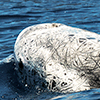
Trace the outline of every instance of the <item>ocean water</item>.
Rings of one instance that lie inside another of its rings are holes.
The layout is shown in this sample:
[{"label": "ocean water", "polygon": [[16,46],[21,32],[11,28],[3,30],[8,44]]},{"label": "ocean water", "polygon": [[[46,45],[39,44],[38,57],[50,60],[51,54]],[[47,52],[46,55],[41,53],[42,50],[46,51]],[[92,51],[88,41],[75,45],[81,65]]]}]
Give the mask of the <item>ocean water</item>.
[{"label": "ocean water", "polygon": [[80,28],[94,32],[95,32],[100,35],[100,1],[98,0],[0,0],[0,100],[50,100],[48,99],[57,100],[99,100],[100,98],[100,89],[94,89],[86,91],[78,92],[79,93],[63,94],[49,93],[35,94],[34,91],[27,89],[20,85],[16,79],[16,73],[14,73],[14,69],[15,65],[14,66],[13,56],[14,44],[17,37],[20,32],[25,28],[31,25],[39,24],[44,23],[55,23],[53,22],[65,24],[71,26]]}]

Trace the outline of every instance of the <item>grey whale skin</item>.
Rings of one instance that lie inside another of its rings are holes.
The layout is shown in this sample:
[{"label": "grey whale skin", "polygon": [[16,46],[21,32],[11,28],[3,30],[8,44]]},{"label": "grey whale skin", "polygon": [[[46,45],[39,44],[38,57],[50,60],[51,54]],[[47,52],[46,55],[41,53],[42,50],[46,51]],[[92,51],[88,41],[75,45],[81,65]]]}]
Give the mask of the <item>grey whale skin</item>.
[{"label": "grey whale skin", "polygon": [[38,90],[48,90],[54,92],[65,93],[82,91],[87,90],[94,88],[99,88],[100,86],[100,80],[99,75],[100,77],[100,35],[99,35],[95,33],[84,30],[83,29],[75,28],[63,24],[57,23],[46,23],[44,24],[39,24],[31,26],[23,30],[19,35],[15,43],[14,49],[14,53],[16,61],[16,68],[19,78],[20,82],[26,86],[33,87],[37,89]]}]

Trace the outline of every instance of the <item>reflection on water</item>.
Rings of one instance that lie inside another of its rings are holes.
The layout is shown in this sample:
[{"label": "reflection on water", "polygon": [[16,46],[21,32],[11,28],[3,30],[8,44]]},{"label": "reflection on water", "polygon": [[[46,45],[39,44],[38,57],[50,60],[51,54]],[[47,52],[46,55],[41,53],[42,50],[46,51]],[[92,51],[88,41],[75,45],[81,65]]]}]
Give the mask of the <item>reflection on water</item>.
[{"label": "reflection on water", "polygon": [[[45,23],[50,23],[54,22],[61,23],[71,26],[77,27],[98,33],[99,35],[100,27],[99,29],[100,25],[100,1],[98,0],[1,0],[0,3],[0,45],[0,60],[4,58],[13,53],[13,47],[16,39],[21,30],[28,26],[36,24]],[[95,89],[95,90],[88,91],[88,94],[85,92],[74,93],[63,97],[63,99],[64,100],[64,98],[71,99],[83,99],[83,96],[85,99],[96,98],[96,97],[100,98],[98,94],[100,91],[99,89]],[[6,80],[4,74],[7,74],[5,73],[3,74],[1,73],[2,77],[0,81],[2,81],[2,85],[0,82],[0,97],[5,92],[8,96],[10,99],[9,94],[13,91],[8,89],[8,84],[5,85],[7,85],[4,90],[3,88],[2,87],[6,81],[4,81],[3,80]],[[0,66],[0,68],[1,72],[2,72],[7,71]],[[14,94],[13,97],[18,97],[18,95]],[[29,95],[27,95],[27,96],[24,100],[28,98]],[[8,71],[10,68],[9,66]],[[62,100],[62,99],[58,99],[61,100]],[[7,68],[6,66],[5,68]],[[7,83],[9,83],[8,81]],[[2,88],[3,90],[1,90]],[[3,78],[4,76],[4,79]],[[95,92],[97,93],[94,93]],[[49,96],[50,98],[50,95]]]}]

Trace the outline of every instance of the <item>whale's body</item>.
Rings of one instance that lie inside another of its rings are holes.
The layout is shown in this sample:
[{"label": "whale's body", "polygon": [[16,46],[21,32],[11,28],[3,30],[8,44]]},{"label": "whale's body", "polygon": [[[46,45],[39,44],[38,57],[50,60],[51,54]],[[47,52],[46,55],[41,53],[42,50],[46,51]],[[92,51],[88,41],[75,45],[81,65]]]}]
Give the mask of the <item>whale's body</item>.
[{"label": "whale's body", "polygon": [[17,70],[19,77],[21,81],[25,86],[34,87],[39,90],[40,89],[47,89],[54,92],[66,93],[67,92],[76,92],[86,90],[88,90],[92,88],[96,88],[100,87],[100,77],[99,79],[100,73],[100,37],[98,34],[80,29],[72,27],[57,23],[47,23],[45,24],[40,24],[32,26],[29,27],[23,30],[19,35],[15,43],[14,49],[15,59],[16,57]]}]

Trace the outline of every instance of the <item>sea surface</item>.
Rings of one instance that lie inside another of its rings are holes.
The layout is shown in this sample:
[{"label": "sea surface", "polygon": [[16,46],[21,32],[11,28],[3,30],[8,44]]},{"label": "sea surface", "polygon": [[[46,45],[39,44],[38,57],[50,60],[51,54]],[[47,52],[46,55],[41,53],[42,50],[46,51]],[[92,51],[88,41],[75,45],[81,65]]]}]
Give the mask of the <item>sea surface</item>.
[{"label": "sea surface", "polygon": [[17,37],[20,32],[25,28],[31,25],[39,24],[44,23],[60,23],[79,28],[91,31],[100,34],[100,0],[0,0],[0,100],[52,100],[100,100],[100,89],[94,89],[86,91],[78,92],[79,93],[63,94],[47,93],[35,94],[35,92],[26,88],[22,87],[18,82],[16,78],[16,74],[14,71],[15,66],[14,63],[13,50],[14,52],[14,44]]}]

